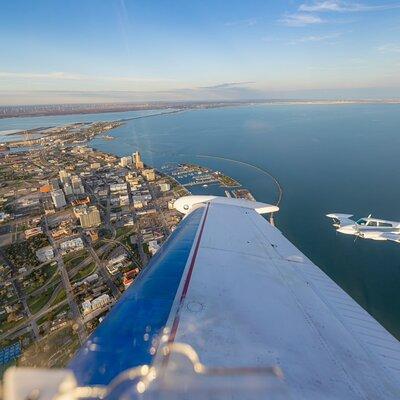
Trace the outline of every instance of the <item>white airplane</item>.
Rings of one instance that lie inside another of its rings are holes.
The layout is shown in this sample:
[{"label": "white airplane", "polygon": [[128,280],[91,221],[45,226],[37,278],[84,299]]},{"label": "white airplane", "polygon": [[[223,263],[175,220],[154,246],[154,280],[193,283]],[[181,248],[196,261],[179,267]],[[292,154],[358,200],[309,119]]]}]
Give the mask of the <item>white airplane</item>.
[{"label": "white airplane", "polygon": [[100,324],[78,351],[65,369],[10,368],[4,373],[4,400],[149,400],[160,399],[305,400],[400,400],[400,342],[393,336],[261,215],[279,211],[275,206],[248,200],[210,196],[187,196],[175,201],[174,205],[185,217]]},{"label": "white airplane", "polygon": [[330,214],[327,214],[327,217],[333,219],[333,226],[341,233],[351,235],[365,239],[379,240],[382,241],[388,240],[400,243],[400,222],[372,218],[371,215],[368,216],[355,221],[351,219],[352,214],[345,214],[334,213]]}]

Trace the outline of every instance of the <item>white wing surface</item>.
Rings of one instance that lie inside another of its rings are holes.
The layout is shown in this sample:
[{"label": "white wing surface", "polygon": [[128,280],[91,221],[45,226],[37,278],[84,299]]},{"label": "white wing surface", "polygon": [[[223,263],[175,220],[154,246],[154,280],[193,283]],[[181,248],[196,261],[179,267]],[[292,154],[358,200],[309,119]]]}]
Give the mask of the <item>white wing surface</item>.
[{"label": "white wing surface", "polygon": [[[281,368],[284,382],[292,399],[316,400],[325,399],[400,399],[400,343],[280,233],[254,210],[235,205],[211,202],[204,206],[204,214],[168,320],[169,334],[167,340],[169,344],[177,342],[188,344],[194,348],[203,364],[213,368],[245,368],[270,366]],[[172,355],[167,363],[174,363]]]}]

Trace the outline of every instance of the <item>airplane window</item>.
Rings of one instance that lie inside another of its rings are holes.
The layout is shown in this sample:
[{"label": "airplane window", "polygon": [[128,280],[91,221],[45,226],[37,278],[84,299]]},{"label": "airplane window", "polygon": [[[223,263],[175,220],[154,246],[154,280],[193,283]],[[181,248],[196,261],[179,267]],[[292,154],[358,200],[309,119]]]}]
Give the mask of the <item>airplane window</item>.
[{"label": "airplane window", "polygon": [[357,221],[357,224],[360,225],[366,225],[366,221],[367,222],[365,219],[361,219]]},{"label": "airplane window", "polygon": [[367,224],[367,226],[377,226],[377,222],[375,221],[369,221]]},{"label": "airplane window", "polygon": [[379,222],[379,226],[382,227],[392,227],[392,224],[384,222]]}]

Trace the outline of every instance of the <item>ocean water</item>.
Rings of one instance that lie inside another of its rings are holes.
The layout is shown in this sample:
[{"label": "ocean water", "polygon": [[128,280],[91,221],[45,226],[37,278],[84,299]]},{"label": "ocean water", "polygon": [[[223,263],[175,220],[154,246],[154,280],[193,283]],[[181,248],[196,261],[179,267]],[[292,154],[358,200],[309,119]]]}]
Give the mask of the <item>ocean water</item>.
[{"label": "ocean water", "polygon": [[[98,149],[122,156],[140,150],[146,163],[159,167],[167,161],[184,161],[198,163],[222,171],[238,180],[253,193],[257,200],[274,203],[277,197],[276,187],[270,178],[258,170],[232,161],[202,157],[206,155],[227,158],[252,164],[270,172],[280,181],[284,191],[280,212],[276,216],[276,224],[290,240],[393,334],[400,339],[400,244],[362,240],[350,236],[337,234],[325,214],[332,212],[350,213],[360,217],[370,214],[377,217],[400,221],[400,105],[263,105],[189,111],[181,113],[133,120],[110,132],[116,139],[112,141],[94,139],[91,144]],[[111,119],[111,114],[93,114],[96,118]],[[0,125],[0,129],[18,129],[20,126]],[[77,122],[83,116],[76,116]]]}]

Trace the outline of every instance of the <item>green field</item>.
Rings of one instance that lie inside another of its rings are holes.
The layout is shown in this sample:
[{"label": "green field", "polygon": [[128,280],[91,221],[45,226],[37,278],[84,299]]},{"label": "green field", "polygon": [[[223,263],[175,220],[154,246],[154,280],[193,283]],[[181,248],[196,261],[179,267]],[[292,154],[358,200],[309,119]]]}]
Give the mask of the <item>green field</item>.
[{"label": "green field", "polygon": [[89,265],[79,270],[78,272],[71,280],[72,283],[75,283],[82,280],[86,277],[92,274],[96,271],[97,268],[95,263],[93,262],[92,261]]},{"label": "green field", "polygon": [[36,314],[38,312],[47,304],[50,299],[53,292],[54,292],[54,288],[50,288],[35,296],[28,298],[28,304],[29,308],[32,313],[32,314]]}]

